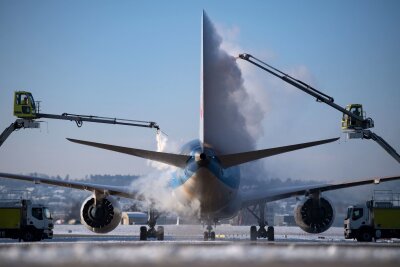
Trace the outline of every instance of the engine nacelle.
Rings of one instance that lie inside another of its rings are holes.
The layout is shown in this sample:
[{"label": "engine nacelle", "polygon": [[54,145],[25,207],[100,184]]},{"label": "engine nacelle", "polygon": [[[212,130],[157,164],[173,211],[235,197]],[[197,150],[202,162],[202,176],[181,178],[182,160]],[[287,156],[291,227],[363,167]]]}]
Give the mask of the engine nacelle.
[{"label": "engine nacelle", "polygon": [[294,212],[294,216],[296,223],[300,228],[306,232],[311,233],[320,233],[325,231],[330,228],[334,220],[335,214],[334,208],[328,199],[321,197],[318,199],[313,199],[312,197],[308,197],[304,199],[304,200],[297,204]]},{"label": "engine nacelle", "polygon": [[113,230],[118,226],[121,221],[122,214],[120,205],[118,201],[114,198],[110,196],[105,197],[97,201],[99,203],[95,204],[95,200],[94,196],[89,196],[83,203],[81,207],[81,220],[88,229],[93,232],[98,233],[107,233]]}]

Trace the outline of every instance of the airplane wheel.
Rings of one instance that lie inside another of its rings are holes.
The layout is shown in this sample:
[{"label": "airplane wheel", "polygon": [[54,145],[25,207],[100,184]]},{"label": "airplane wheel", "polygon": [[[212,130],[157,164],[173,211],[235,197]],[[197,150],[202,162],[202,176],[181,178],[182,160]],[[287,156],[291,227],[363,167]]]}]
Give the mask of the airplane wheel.
[{"label": "airplane wheel", "polygon": [[157,240],[164,240],[164,227],[162,226],[158,226],[157,229],[157,235],[156,233],[157,237]]},{"label": "airplane wheel", "polygon": [[208,241],[209,239],[209,235],[207,231],[205,231],[204,234],[204,241]]},{"label": "airplane wheel", "polygon": [[145,226],[141,226],[140,229],[140,240],[144,240],[143,241],[147,240],[147,227]]},{"label": "airplane wheel", "polygon": [[210,240],[214,241],[216,237],[215,233],[213,230],[210,234]]},{"label": "airplane wheel", "polygon": [[265,228],[266,227],[260,227],[258,231],[258,237],[261,238],[267,238],[267,232]]},{"label": "airplane wheel", "polygon": [[267,235],[268,241],[274,241],[274,228],[273,226],[269,226],[267,230]]},{"label": "airplane wheel", "polygon": [[258,233],[257,230],[256,226],[251,226],[250,229],[250,240],[254,241],[257,240]]}]

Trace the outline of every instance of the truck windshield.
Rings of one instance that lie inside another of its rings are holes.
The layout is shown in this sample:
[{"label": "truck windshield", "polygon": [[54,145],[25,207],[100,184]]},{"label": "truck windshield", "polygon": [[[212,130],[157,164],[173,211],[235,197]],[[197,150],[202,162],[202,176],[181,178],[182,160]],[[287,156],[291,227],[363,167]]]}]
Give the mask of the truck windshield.
[{"label": "truck windshield", "polygon": [[43,220],[43,215],[42,208],[32,208],[32,216],[39,220]]},{"label": "truck windshield", "polygon": [[361,208],[355,208],[353,209],[352,220],[357,220],[363,216],[363,209]]},{"label": "truck windshield", "polygon": [[347,213],[345,219],[346,220],[350,218],[352,213],[352,209],[350,206],[347,211]]},{"label": "truck windshield", "polygon": [[44,214],[45,218],[50,219],[51,219],[51,214],[48,208],[44,208]]},{"label": "truck windshield", "polygon": [[27,96],[29,97],[29,101],[32,107],[33,111],[36,111],[35,102],[32,95],[30,94]]}]

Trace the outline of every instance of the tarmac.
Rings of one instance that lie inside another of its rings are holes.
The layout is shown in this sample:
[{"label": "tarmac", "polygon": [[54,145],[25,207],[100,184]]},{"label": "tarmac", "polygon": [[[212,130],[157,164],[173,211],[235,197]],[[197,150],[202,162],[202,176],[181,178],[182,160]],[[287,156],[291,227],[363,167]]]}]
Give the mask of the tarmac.
[{"label": "tarmac", "polygon": [[65,267],[108,266],[116,267],[123,266],[183,266],[187,267],[210,266],[232,267],[249,265],[254,266],[354,266],[400,266],[400,240],[381,240],[369,243],[360,243],[353,240],[344,240],[342,228],[333,228],[322,234],[314,235],[305,233],[297,227],[275,227],[275,242],[267,241],[263,239],[253,242],[249,241],[249,227],[222,225],[216,227],[217,241],[202,241],[203,228],[198,225],[165,225],[165,241],[150,240],[146,241],[139,241],[139,225],[120,226],[109,234],[103,235],[93,234],[81,225],[56,225],[54,231],[55,235],[53,239],[39,242],[20,242],[9,239],[0,239],[0,266],[61,266]]}]

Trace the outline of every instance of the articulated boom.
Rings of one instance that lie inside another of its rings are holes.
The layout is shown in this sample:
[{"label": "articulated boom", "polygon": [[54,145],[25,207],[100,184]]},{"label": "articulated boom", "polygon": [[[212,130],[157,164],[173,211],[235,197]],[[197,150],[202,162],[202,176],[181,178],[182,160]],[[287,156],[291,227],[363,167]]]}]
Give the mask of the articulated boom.
[{"label": "articulated boom", "polygon": [[43,118],[61,120],[75,121],[78,127],[82,126],[84,121],[88,122],[108,124],[121,125],[140,127],[153,128],[160,132],[160,128],[156,122],[148,121],[133,120],[103,117],[88,115],[81,115],[65,113],[61,115],[40,113],[40,102],[35,102],[31,93],[24,91],[17,91],[14,95],[14,116],[19,118],[2,132],[0,136],[0,146],[4,143],[7,138],[16,130],[23,128],[40,128],[40,122],[35,120]]},{"label": "articulated boom", "polygon": [[360,138],[371,139],[376,142],[400,164],[400,156],[395,149],[391,146],[381,137],[369,130],[369,129],[374,127],[374,121],[370,118],[365,118],[361,104],[351,104],[344,108],[334,103],[334,98],[330,96],[295,78],[256,58],[249,54],[239,54],[238,58],[245,60],[260,68],[276,77],[281,79],[286,82],[308,94],[316,98],[317,102],[322,102],[341,112],[343,114],[342,123],[342,130],[348,134],[349,139]]}]

